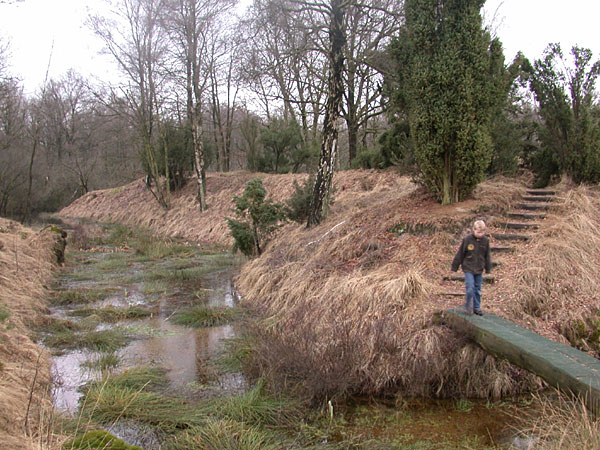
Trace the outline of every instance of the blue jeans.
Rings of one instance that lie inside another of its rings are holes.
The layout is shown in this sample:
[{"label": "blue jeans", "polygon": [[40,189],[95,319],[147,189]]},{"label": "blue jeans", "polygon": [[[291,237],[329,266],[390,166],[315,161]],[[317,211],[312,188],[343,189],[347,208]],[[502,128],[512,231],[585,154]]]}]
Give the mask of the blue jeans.
[{"label": "blue jeans", "polygon": [[476,274],[465,272],[465,279],[466,301],[465,306],[468,311],[472,304],[473,311],[479,311],[480,309],[481,296],[482,280],[482,274]]}]

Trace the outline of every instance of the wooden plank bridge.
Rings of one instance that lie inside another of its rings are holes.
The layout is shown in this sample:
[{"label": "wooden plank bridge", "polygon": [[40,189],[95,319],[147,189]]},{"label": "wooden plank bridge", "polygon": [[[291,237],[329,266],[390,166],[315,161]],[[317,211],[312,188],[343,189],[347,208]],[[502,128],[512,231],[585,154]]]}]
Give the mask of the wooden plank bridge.
[{"label": "wooden plank bridge", "polygon": [[441,320],[448,325],[472,339],[485,350],[497,357],[503,358],[514,364],[539,376],[549,384],[561,390],[581,397],[590,410],[600,414],[600,361],[592,356],[569,346],[552,341],[514,323],[490,313],[486,313],[482,316],[467,315],[463,309],[449,309],[441,314]]}]

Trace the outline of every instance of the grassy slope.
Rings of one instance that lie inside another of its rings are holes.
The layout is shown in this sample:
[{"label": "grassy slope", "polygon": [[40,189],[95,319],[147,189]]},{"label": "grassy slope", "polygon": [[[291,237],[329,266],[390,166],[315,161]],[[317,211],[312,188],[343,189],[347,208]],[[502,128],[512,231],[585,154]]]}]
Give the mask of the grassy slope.
[{"label": "grassy slope", "polygon": [[[489,356],[431,319],[435,311],[461,303],[461,298],[447,299],[437,294],[449,291],[460,292],[462,286],[441,282],[460,239],[474,218],[483,218],[492,224],[522,195],[525,186],[514,180],[498,179],[482,183],[471,200],[443,208],[405,178],[391,172],[351,171],[337,173],[335,203],[328,218],[319,226],[308,230],[302,225],[288,224],[261,257],[244,265],[238,284],[248,304],[260,311],[266,320],[259,328],[270,351],[263,351],[263,367],[287,379],[295,373],[311,394],[350,392],[376,392],[400,388],[402,392],[435,395],[498,396],[537,388],[539,380]],[[495,274],[499,282],[484,288],[484,307],[561,342],[579,322],[588,320],[591,311],[600,304],[593,274],[600,272],[600,240],[596,231],[600,217],[599,193],[583,188],[568,190],[563,186],[559,203],[529,244],[518,244],[518,251],[504,258]],[[224,216],[231,215],[231,196],[240,194],[252,174],[240,172],[208,175],[208,212],[200,213],[194,200],[194,182],[173,197],[173,208],[165,213],[153,200],[141,180],[121,188],[90,193],[63,210],[60,215],[125,222],[148,227],[158,232],[193,240],[230,244]],[[268,193],[281,202],[291,194],[295,175],[260,175]]]},{"label": "grassy slope", "polygon": [[25,228],[14,222],[0,219],[0,306],[9,316],[0,322],[0,405],[0,448],[35,448],[35,434],[41,430],[40,420],[48,420],[52,400],[48,391],[50,380],[49,354],[32,340],[30,327],[40,320],[45,310],[46,284],[51,281],[53,256],[52,247],[56,234],[48,229],[38,232]]}]

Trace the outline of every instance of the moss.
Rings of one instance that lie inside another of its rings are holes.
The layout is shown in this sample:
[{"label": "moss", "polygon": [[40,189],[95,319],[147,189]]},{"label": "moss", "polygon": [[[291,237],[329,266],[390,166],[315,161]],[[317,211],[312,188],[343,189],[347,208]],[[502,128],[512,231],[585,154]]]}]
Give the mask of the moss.
[{"label": "moss", "polygon": [[597,311],[586,317],[574,319],[561,327],[561,334],[566,337],[571,345],[583,351],[592,351],[599,355],[600,355],[600,311]]},{"label": "moss", "polygon": [[10,311],[4,305],[0,304],[0,323],[4,322],[9,316],[10,318]]},{"label": "moss", "polygon": [[62,447],[63,450],[90,450],[94,449],[129,450],[142,450],[141,447],[128,445],[122,440],[117,438],[104,430],[93,430],[65,443]]}]

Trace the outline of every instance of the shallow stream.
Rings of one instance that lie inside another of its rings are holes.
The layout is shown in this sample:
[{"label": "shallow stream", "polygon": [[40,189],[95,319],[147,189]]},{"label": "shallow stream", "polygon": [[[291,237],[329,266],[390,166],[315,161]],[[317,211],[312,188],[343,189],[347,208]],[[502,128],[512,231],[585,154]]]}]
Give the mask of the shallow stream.
[{"label": "shallow stream", "polygon": [[[57,409],[72,415],[77,415],[83,387],[89,382],[100,379],[108,367],[98,363],[108,355],[116,361],[107,369],[121,371],[137,367],[158,367],[164,370],[168,383],[163,393],[188,399],[243,392],[247,387],[246,378],[240,373],[219,373],[211,369],[211,361],[223,353],[226,341],[236,336],[236,324],[196,328],[177,324],[172,319],[178,312],[197,305],[204,305],[209,308],[234,308],[239,300],[232,279],[237,270],[231,254],[215,251],[202,251],[191,246],[184,256],[161,258],[141,258],[131,249],[121,250],[107,245],[87,251],[70,251],[69,256],[70,262],[61,275],[56,290],[57,296],[81,299],[51,307],[52,317],[62,322],[80,324],[94,332],[106,330],[122,330],[127,338],[127,344],[113,351],[76,346],[72,348],[50,347],[53,352],[54,405]],[[141,445],[145,448],[160,448],[159,441],[148,429],[127,421],[118,421],[106,429],[133,445]],[[135,309],[145,312],[143,317],[104,322],[100,312],[108,308],[120,311]]]}]

